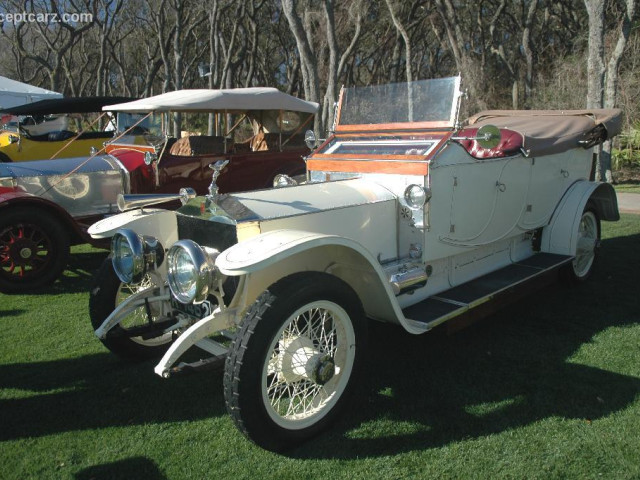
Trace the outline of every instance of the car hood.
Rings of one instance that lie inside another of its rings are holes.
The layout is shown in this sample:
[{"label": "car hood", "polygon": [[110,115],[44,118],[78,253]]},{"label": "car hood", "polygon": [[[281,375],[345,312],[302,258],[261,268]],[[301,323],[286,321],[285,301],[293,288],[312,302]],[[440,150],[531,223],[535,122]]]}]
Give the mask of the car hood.
[{"label": "car hood", "polygon": [[359,179],[351,179],[331,182],[314,183],[297,186],[224,195],[219,197],[217,204],[225,213],[227,217],[237,223],[249,221],[264,221],[315,213],[355,206],[395,200],[395,195],[379,184]]},{"label": "car hood", "polygon": [[44,160],[10,163],[0,163],[0,178],[19,178],[30,177],[53,176],[63,175],[72,172],[85,174],[90,173],[116,170],[120,170],[116,161],[109,155],[92,157],[87,161],[86,157],[66,158],[51,160]]},{"label": "car hood", "polygon": [[234,244],[270,231],[283,229],[313,232],[350,238],[369,250],[375,256],[390,258],[397,256],[397,237],[395,228],[391,228],[397,215],[397,197],[382,185],[360,179],[351,179],[233,194],[221,195],[215,204],[210,204],[202,197],[195,198],[180,209],[177,215],[179,238],[189,238],[201,245],[205,245],[222,251]]}]

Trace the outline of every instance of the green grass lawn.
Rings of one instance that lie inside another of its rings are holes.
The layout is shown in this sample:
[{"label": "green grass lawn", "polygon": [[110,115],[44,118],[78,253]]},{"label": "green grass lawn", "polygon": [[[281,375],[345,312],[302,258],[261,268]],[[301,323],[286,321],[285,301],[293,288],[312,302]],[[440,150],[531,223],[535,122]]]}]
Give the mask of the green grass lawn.
[{"label": "green grass lawn", "polygon": [[110,354],[94,336],[88,318],[88,295],[92,273],[106,253],[84,247],[74,249],[71,268],[53,287],[35,295],[0,295],[0,479],[94,479],[117,478],[136,479],[317,478],[330,479],[463,478],[575,478],[640,479],[640,216],[624,215],[619,223],[604,223],[601,254],[592,279],[574,289],[555,283],[454,336],[446,336],[442,330],[414,337],[393,326],[373,325],[366,377],[350,408],[330,431],[282,456],[255,448],[236,431],[224,408],[220,371],[162,379],[153,373],[154,362],[129,364]]},{"label": "green grass lawn", "polygon": [[638,184],[619,184],[614,186],[615,190],[619,192],[630,193],[635,193],[640,194],[640,185]]}]

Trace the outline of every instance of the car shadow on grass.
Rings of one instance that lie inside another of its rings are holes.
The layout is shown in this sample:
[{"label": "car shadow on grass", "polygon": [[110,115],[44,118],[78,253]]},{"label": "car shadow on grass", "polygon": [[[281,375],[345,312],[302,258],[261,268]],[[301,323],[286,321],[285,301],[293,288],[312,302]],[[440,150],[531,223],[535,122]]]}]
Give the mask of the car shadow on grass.
[{"label": "car shadow on grass", "polygon": [[[51,284],[28,292],[29,295],[54,295],[72,293],[79,293],[88,291],[93,281],[94,274],[107,256],[109,252],[95,249],[89,252],[73,253],[69,256],[68,262],[64,272],[56,281]],[[6,295],[22,295],[26,292],[16,292],[18,293]]]},{"label": "car shadow on grass", "polygon": [[73,477],[77,480],[92,480],[96,479],[125,480],[137,479],[154,480],[163,480],[167,478],[159,469],[153,461],[144,457],[132,457],[112,463],[97,465],[86,468],[76,473]]},{"label": "car shadow on grass", "polygon": [[[573,354],[606,328],[627,326],[640,321],[636,298],[628,293],[636,281],[636,269],[640,262],[639,235],[604,240],[603,253],[591,281],[572,289],[555,284],[539,291],[469,329],[450,337],[439,331],[415,337],[395,326],[372,324],[365,371],[354,400],[331,429],[286,455],[300,459],[374,457],[432,448],[519,428],[552,417],[575,419],[588,423],[624,409],[639,398],[640,378],[570,361]],[[220,372],[193,375],[164,380],[152,373],[153,361],[131,365],[106,352],[66,360],[0,365],[0,388],[8,390],[0,401],[0,441],[87,429],[193,420],[225,415]],[[12,390],[24,391],[15,396]]]},{"label": "car shadow on grass", "polygon": [[154,362],[128,363],[109,353],[101,353],[57,361],[9,364],[0,366],[0,390],[20,390],[19,398],[11,398],[5,393],[0,401],[0,441],[42,436],[62,432],[120,426],[171,422],[206,418],[223,415],[225,411],[222,389],[221,372],[198,375],[185,375],[175,379],[163,379],[153,373]]},{"label": "car shadow on grass", "polygon": [[637,300],[632,292],[640,259],[640,235],[605,240],[591,280],[574,288],[555,283],[506,308],[468,329],[451,336],[438,329],[426,335],[412,337],[393,325],[372,324],[366,366],[361,387],[335,426],[319,437],[288,453],[293,459],[341,458],[350,459],[391,455],[404,452],[441,447],[451,443],[500,433],[554,417],[579,420],[589,427],[591,422],[626,408],[640,398],[640,378],[570,361],[578,350],[593,340],[594,335],[610,327],[624,327],[640,322]]},{"label": "car shadow on grass", "polygon": [[24,311],[26,310],[18,309],[0,310],[0,319],[6,318],[9,317],[14,317],[22,315],[26,312]]}]

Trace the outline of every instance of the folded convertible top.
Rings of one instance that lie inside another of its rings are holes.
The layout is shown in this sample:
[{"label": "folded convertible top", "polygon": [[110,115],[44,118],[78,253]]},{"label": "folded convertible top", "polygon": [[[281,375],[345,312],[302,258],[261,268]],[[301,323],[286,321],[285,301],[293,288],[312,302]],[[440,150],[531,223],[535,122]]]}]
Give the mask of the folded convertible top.
[{"label": "folded convertible top", "polygon": [[491,110],[481,112],[469,118],[465,123],[469,127],[479,128],[484,125],[490,124],[520,133],[523,138],[523,148],[528,151],[529,155],[536,156],[559,153],[581,145],[588,146],[599,143],[620,133],[622,124],[622,111],[618,109],[594,109],[592,110]]}]

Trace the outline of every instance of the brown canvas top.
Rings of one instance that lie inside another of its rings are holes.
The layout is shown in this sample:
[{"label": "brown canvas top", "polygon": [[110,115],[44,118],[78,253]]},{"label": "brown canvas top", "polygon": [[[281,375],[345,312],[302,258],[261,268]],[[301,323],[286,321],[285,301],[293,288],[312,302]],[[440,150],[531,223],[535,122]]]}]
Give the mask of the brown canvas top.
[{"label": "brown canvas top", "polygon": [[464,123],[469,126],[478,127],[489,124],[515,131],[523,135],[523,148],[533,156],[545,155],[562,152],[580,146],[578,142],[591,141],[599,143],[616,135],[621,131],[622,121],[622,112],[618,109],[594,109],[592,110],[491,110],[481,112],[471,117]]}]

